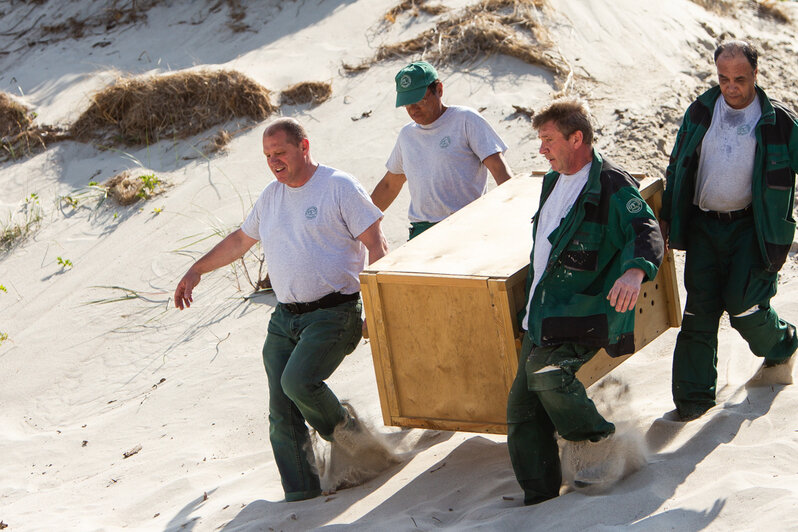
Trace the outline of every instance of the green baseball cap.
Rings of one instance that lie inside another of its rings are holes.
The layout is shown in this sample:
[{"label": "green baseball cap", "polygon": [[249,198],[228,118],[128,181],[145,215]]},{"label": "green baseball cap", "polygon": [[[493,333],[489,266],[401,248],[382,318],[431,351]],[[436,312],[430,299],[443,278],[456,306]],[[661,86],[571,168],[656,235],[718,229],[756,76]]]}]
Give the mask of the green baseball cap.
[{"label": "green baseball cap", "polygon": [[424,97],[427,87],[433,82],[438,79],[438,75],[434,67],[430,64],[424,61],[418,61],[410,64],[399,71],[395,77],[397,97],[396,100],[396,107],[400,107],[418,102]]}]

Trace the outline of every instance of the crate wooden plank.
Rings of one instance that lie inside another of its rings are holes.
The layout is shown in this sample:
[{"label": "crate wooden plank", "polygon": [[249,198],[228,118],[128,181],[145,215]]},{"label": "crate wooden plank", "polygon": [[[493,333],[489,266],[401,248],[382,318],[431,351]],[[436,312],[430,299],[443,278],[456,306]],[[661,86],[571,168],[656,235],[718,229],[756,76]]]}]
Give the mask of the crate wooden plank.
[{"label": "crate wooden plank", "polygon": [[441,222],[404,245],[394,250],[367,268],[367,271],[417,273],[439,276],[443,275],[470,276],[509,277],[528,264],[532,240],[531,216],[537,211],[540,189],[540,178],[523,176],[511,179]]}]

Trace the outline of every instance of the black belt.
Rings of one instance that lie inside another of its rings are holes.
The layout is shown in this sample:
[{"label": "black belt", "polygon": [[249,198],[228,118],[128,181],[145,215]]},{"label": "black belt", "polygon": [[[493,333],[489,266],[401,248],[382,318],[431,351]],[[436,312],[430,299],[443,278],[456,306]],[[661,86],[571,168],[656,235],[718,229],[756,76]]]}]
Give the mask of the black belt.
[{"label": "black belt", "polygon": [[296,314],[301,314],[313,311],[319,309],[330,308],[346,302],[358,300],[361,294],[358,292],[351,294],[343,294],[339,292],[333,292],[315,301],[300,303],[280,303],[290,312]]},{"label": "black belt", "polygon": [[707,211],[698,208],[700,214],[725,222],[732,222],[752,215],[752,206],[748,205],[746,208],[734,211],[727,212]]}]

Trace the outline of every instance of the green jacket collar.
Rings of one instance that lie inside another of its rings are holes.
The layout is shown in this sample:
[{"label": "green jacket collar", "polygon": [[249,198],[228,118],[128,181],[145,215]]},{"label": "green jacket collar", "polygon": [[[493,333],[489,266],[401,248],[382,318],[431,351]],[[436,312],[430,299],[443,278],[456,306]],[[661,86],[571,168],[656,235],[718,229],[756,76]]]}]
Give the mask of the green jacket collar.
[{"label": "green jacket collar", "polygon": [[[775,124],[775,111],[769,99],[763,90],[757,85],[754,86],[759,99],[761,110],[761,117],[758,125],[767,124]],[[711,116],[714,111],[714,106],[721,93],[719,86],[713,86],[698,97],[698,101],[708,109]]]}]

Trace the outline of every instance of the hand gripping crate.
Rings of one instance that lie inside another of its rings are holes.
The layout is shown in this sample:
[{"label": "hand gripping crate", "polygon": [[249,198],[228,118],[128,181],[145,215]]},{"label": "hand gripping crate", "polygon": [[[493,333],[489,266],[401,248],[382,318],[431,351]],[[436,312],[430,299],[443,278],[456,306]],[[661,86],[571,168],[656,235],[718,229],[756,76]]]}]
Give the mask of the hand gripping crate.
[{"label": "hand gripping crate", "polygon": [[[363,270],[360,279],[383,418],[386,425],[472,432],[506,433],[506,399],[517,369],[521,337],[516,313],[525,306],[525,285],[532,240],[531,218],[537,210],[542,181],[539,177],[515,177]],[[671,327],[679,326],[681,314],[673,257],[669,251],[655,280],[643,284],[636,309],[635,345],[637,351]],[[586,387],[592,384],[631,355],[611,359],[603,349],[577,375]],[[662,180],[648,178],[641,183],[641,194],[657,215],[661,206]]]}]

